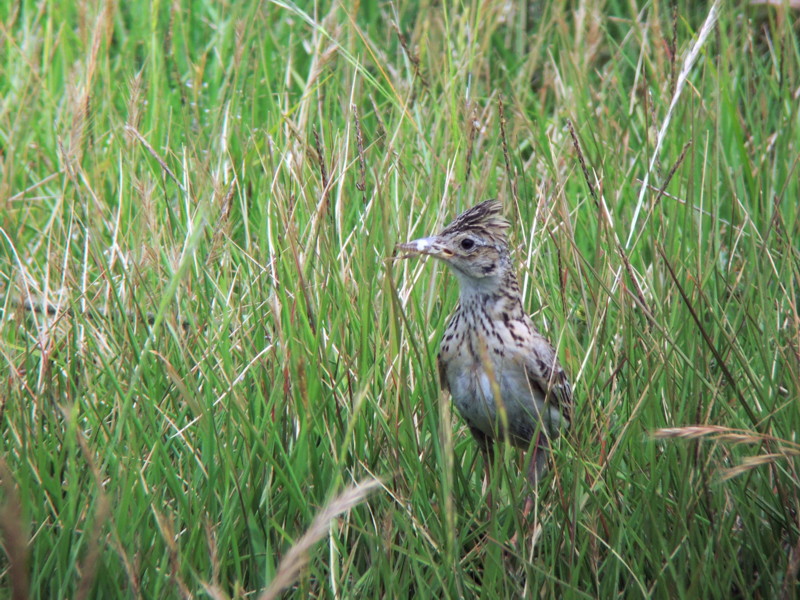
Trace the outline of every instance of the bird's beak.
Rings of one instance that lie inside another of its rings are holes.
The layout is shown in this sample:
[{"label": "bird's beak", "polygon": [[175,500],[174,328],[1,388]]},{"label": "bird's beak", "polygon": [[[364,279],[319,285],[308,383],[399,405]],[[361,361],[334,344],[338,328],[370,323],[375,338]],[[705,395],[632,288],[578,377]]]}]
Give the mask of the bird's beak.
[{"label": "bird's beak", "polygon": [[408,253],[400,258],[405,258],[417,255],[430,255],[439,258],[445,259],[453,256],[453,253],[446,246],[438,236],[423,238],[396,245],[396,250]]}]

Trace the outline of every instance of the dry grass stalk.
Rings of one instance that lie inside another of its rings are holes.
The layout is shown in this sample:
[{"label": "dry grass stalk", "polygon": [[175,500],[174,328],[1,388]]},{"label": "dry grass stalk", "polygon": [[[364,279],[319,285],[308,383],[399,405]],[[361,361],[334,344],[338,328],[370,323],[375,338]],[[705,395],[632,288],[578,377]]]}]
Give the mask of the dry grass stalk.
[{"label": "dry grass stalk", "polygon": [[179,553],[179,549],[173,527],[169,521],[154,508],[153,513],[155,517],[157,525],[168,550],[171,579],[177,589],[180,598],[187,600],[193,597],[192,593],[186,583],[181,577],[181,562]]},{"label": "dry grass stalk", "polygon": [[476,107],[473,106],[471,112],[469,119],[469,127],[467,151],[465,161],[466,165],[464,181],[467,182],[470,176],[471,170],[475,139],[479,126],[478,116]]},{"label": "dry grass stalk", "polygon": [[135,137],[145,148],[152,157],[158,162],[162,169],[174,182],[182,191],[185,191],[184,186],[163,159],[137,129],[127,124],[124,129],[126,133],[129,133]]},{"label": "dry grass stalk", "polygon": [[498,107],[500,124],[501,140],[507,176],[509,180],[511,188],[512,196],[515,206],[518,210],[519,205],[516,181],[512,170],[509,155],[508,147],[505,124],[506,124],[504,105],[501,97],[498,101]]},{"label": "dry grass stalk", "polygon": [[380,116],[377,104],[374,98],[371,94],[369,97],[373,108],[373,113],[375,117],[377,123],[377,127],[375,135],[376,139],[375,141],[382,144],[386,136],[386,128]]},{"label": "dry grass stalk", "polygon": [[678,6],[677,1],[673,3],[672,10],[672,36],[669,48],[670,64],[670,94],[674,95],[676,82],[675,77],[676,58],[677,46],[677,35],[678,13]]},{"label": "dry grass stalk", "polygon": [[308,562],[310,549],[328,533],[331,522],[339,515],[351,509],[360,503],[373,491],[382,484],[378,479],[371,479],[346,488],[340,495],[335,498],[316,516],[311,525],[302,537],[295,543],[282,560],[275,576],[268,588],[259,596],[259,600],[274,600],[283,590],[292,585]]},{"label": "dry grass stalk", "polygon": [[[359,119],[356,105],[352,104],[352,109],[354,117],[356,129],[356,138],[358,154],[359,170],[359,177],[356,185],[357,191],[365,192],[366,188],[366,167],[364,143],[364,137],[360,119]],[[366,196],[362,194],[364,203],[366,203]]]},{"label": "dry grass stalk", "polygon": [[413,67],[415,77],[422,83],[423,87],[428,88],[428,82],[422,74],[419,56],[410,50],[407,40],[405,36],[400,29],[397,23],[393,21],[392,26],[395,30],[402,48],[407,58]]},{"label": "dry grass stalk", "polygon": [[663,428],[656,431],[652,436],[656,439],[690,439],[710,438],[716,441],[732,442],[738,444],[742,443],[755,444],[764,441],[765,436],[755,433],[718,426],[705,425],[701,426],[688,426],[673,428]]},{"label": "dry grass stalk", "polygon": [[709,10],[707,17],[699,33],[695,42],[690,49],[685,59],[681,70],[678,76],[675,88],[667,114],[658,133],[657,140],[650,162],[644,178],[644,184],[641,189],[631,222],[630,231],[625,246],[630,247],[637,228],[638,217],[642,207],[644,196],[649,182],[650,174],[658,157],[677,102],[685,86],[689,76],[704,44],[713,29],[719,15],[720,1],[716,0]]},{"label": "dry grass stalk", "polygon": [[110,503],[106,494],[101,494],[98,499],[98,504],[95,516],[95,520],[88,539],[88,546],[86,554],[81,563],[81,573],[76,592],[75,599],[80,600],[90,597],[96,578],[101,555],[104,548],[102,530],[110,516]]},{"label": "dry grass stalk", "polygon": [[599,205],[597,193],[593,184],[576,134],[571,120],[568,119],[566,124],[579,160],[586,183],[592,197],[596,205]]},{"label": "dry grass stalk", "polygon": [[323,196],[321,213],[327,213],[329,201],[329,178],[327,168],[325,161],[325,152],[315,124],[312,129],[317,161],[319,167],[322,185],[322,192]]},{"label": "dry grass stalk", "polygon": [[778,461],[800,456],[800,444],[776,438],[770,435],[744,430],[740,430],[718,426],[702,425],[659,429],[652,435],[656,439],[682,439],[689,440],[708,439],[713,441],[730,443],[735,445],[744,444],[762,444],[777,451],[743,458],[739,465],[722,471],[721,477],[722,481],[726,481],[761,466],[772,464]]},{"label": "dry grass stalk", "polygon": [[4,496],[4,501],[0,509],[0,534],[8,561],[7,574],[7,580],[10,584],[12,600],[26,600],[29,596],[29,584],[27,558],[28,537],[24,530],[23,524],[22,503],[11,473],[4,459],[0,458],[0,483]]}]

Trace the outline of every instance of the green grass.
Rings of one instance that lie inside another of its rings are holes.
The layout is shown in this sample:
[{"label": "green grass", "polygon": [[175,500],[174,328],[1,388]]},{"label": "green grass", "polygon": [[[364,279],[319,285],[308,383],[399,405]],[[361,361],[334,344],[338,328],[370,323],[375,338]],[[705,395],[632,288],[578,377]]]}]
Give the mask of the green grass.
[{"label": "green grass", "polygon": [[[725,2],[664,127],[682,66],[710,10],[699,3],[628,3],[462,2],[379,3],[45,2],[25,1],[0,5],[0,353],[1,597],[22,597],[255,598],[282,573],[290,578],[289,597],[395,598],[796,597],[800,554],[798,440],[800,425],[800,168],[800,52],[796,12]],[[464,208],[494,195],[505,203],[527,308],[556,345],[574,384],[577,417],[537,498],[535,534],[526,533],[520,515],[526,491],[512,451],[502,452],[494,464],[489,507],[477,448],[438,387],[434,353],[457,294],[456,282],[433,262],[388,261],[397,242],[432,232]],[[350,485],[378,478],[383,484],[369,494],[349,493]],[[512,550],[507,543],[520,528],[526,543]]]}]

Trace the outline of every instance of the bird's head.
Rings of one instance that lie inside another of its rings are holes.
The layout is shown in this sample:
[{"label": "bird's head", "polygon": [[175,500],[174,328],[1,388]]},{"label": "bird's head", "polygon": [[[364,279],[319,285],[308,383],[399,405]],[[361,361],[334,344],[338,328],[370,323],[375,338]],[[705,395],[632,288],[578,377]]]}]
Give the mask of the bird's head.
[{"label": "bird's head", "polygon": [[484,288],[498,286],[510,267],[510,263],[506,233],[509,223],[502,215],[502,204],[496,200],[487,200],[469,209],[457,217],[438,234],[397,245],[397,249],[412,255],[429,255],[445,262],[459,278],[463,291],[466,286],[473,288]]}]

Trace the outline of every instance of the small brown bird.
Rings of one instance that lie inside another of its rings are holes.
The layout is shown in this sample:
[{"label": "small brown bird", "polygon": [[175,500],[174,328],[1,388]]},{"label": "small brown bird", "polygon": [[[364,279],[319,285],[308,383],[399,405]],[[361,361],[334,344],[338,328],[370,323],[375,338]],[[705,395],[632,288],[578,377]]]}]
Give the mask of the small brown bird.
[{"label": "small brown bird", "polygon": [[502,217],[502,207],[499,201],[487,200],[471,208],[456,218],[437,235],[396,245],[398,249],[413,255],[429,255],[445,262],[457,277],[460,285],[460,301],[443,335],[438,356],[439,375],[442,388],[449,391],[456,406],[483,452],[487,471],[492,455],[493,441],[506,438],[514,447],[532,450],[527,476],[534,487],[546,469],[548,442],[569,426],[572,409],[571,386],[551,344],[538,332],[522,305],[520,291],[511,261],[506,234],[509,223]]}]

